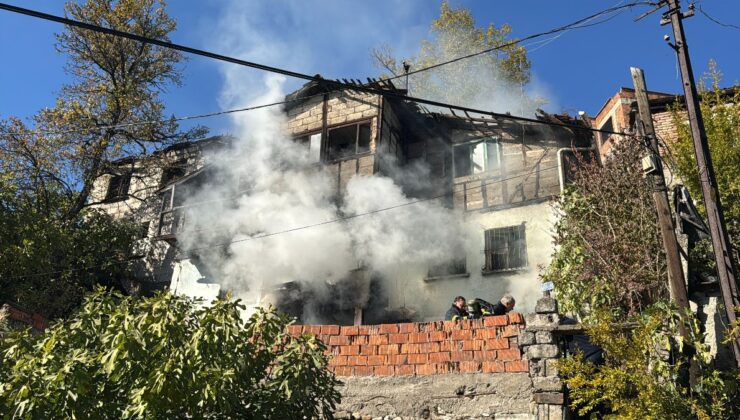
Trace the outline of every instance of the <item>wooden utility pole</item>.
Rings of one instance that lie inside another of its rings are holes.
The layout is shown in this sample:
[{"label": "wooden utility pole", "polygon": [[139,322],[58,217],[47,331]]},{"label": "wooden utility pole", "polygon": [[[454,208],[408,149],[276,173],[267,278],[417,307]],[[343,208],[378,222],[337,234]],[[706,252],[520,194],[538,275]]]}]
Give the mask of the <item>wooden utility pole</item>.
[{"label": "wooden utility pole", "polygon": [[[659,148],[650,110],[644,74],[642,69],[632,67],[631,71],[639,113],[639,117],[636,121],[638,133],[644,136],[646,145],[650,152],[643,162],[643,168],[652,182],[654,203],[656,207],[663,245],[666,253],[671,298],[682,311],[689,308],[686,286],[680,255],[667,194],[667,188],[659,152]],[[683,338],[687,338],[685,328],[681,332]]]},{"label": "wooden utility pole", "polygon": [[[733,326],[736,321],[735,307],[740,307],[735,267],[733,265],[730,241],[726,231],[724,217],[705,130],[686,40],[682,23],[682,18],[693,15],[693,8],[685,15],[681,12],[679,0],[663,0],[660,5],[667,4],[669,9],[663,14],[662,24],[672,23],[675,45],[671,45],[676,51],[683,83],[687,113],[694,145],[704,204],[707,216],[724,305],[729,323]],[[740,336],[733,341],[733,349],[737,366],[740,366]]]}]

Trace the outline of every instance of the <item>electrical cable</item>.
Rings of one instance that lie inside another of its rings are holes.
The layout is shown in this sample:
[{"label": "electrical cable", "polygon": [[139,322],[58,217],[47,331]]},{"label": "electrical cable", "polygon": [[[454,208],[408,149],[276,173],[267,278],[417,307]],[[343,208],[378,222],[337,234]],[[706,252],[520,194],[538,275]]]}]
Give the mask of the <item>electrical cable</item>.
[{"label": "electrical cable", "polygon": [[736,29],[740,30],[740,26],[737,25],[724,23],[716,19],[703,10],[701,6],[699,6],[699,11],[707,18],[714,23],[724,27]]},{"label": "electrical cable", "polygon": [[[611,134],[623,134],[573,124],[559,123],[532,118],[492,112],[420,98],[413,97],[394,91],[362,85],[352,84],[323,78],[319,75],[312,76],[289,70],[239,59],[207,51],[148,37],[91,24],[16,6],[0,3],[0,9],[97,32],[129,39],[141,42],[222,61],[318,83],[335,90],[349,90],[367,93],[439,107],[474,113],[508,120],[534,123]],[[621,8],[634,6],[646,2],[637,2],[621,6]],[[541,34],[540,36],[556,32],[552,30]],[[578,23],[593,17],[593,15],[576,22]],[[611,8],[599,13],[605,13],[617,8]]]}]

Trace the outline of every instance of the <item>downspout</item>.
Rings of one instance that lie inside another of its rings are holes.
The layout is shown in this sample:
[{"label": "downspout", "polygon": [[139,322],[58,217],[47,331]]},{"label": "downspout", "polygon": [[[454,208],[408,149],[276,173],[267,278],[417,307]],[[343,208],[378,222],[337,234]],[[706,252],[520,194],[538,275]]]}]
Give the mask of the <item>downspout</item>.
[{"label": "downspout", "polygon": [[563,156],[563,152],[570,151],[592,151],[596,150],[596,143],[589,147],[567,147],[559,148],[557,152],[558,170],[559,181],[560,187],[560,192],[563,193],[565,185],[565,178],[564,167],[562,158]]}]

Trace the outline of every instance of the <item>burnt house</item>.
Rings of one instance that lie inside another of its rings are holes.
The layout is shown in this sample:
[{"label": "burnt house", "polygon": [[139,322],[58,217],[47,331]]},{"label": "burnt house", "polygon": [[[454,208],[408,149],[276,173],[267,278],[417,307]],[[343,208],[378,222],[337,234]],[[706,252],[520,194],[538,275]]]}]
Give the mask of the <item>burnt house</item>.
[{"label": "burnt house", "polygon": [[[388,298],[364,300],[362,304],[328,308],[337,323],[374,322],[383,320],[439,319],[452,297],[459,294],[495,301],[504,292],[513,292],[526,310],[530,299],[523,294],[538,287],[538,267],[547,264],[552,253],[550,230],[555,217],[547,201],[560,193],[568,180],[569,162],[575,153],[586,153],[593,148],[593,139],[586,123],[564,115],[539,114],[533,121],[521,121],[507,116],[461,112],[454,109],[428,109],[397,97],[346,90],[337,91],[312,81],[286,97],[287,126],[293,141],[305,149],[310,159],[330,173],[339,198],[352,177],[382,175],[394,179],[408,197],[434,199],[459,213],[465,224],[465,246],[459,252],[420,271],[410,271],[384,294]],[[136,271],[142,282],[132,288],[148,289],[167,287],[178,293],[213,298],[224,293],[216,278],[208,278],[195,255],[184,255],[177,250],[178,233],[188,222],[183,193],[214,177],[202,155],[205,149],[229,142],[221,136],[163,152],[170,167],[147,168],[144,163],[129,163],[129,173],[145,173],[141,178],[103,175],[96,185],[96,197],[106,197],[100,207],[119,217],[136,217],[147,227]],[[263,291],[289,313],[301,305],[300,283],[289,283],[279,289]],[[373,273],[360,271],[346,274],[352,290],[373,294]],[[409,182],[397,168],[420,166],[427,169],[425,183]],[[414,299],[417,307],[406,307],[408,283],[416,284]],[[130,190],[144,186],[147,194],[139,200],[127,196]],[[388,82],[370,81],[374,87],[404,93]],[[338,285],[333,293],[342,294],[346,287]]]}]

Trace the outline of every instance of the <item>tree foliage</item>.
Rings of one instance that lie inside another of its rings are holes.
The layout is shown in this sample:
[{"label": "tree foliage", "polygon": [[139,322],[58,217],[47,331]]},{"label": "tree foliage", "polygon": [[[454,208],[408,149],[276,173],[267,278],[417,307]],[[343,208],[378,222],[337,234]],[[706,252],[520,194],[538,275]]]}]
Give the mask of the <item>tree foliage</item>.
[{"label": "tree foliage", "polygon": [[[717,184],[721,197],[727,230],[734,248],[735,265],[740,265],[740,212],[740,86],[722,89],[720,83],[722,76],[713,60],[709,65],[709,71],[704,77],[699,87],[701,101],[700,105],[713,162]],[[673,123],[679,129],[676,141],[669,145],[673,153],[675,168],[697,202],[700,211],[705,214],[702,200],[699,199],[702,195],[690,127],[686,122],[686,116],[684,108],[680,103],[672,108]]]},{"label": "tree foliage", "polygon": [[[590,340],[604,349],[605,364],[598,366],[585,360],[580,356],[559,360],[558,369],[569,390],[570,405],[582,415],[598,412],[611,418],[636,419],[736,419],[740,412],[736,402],[740,395],[738,388],[740,377],[737,372],[721,372],[711,368],[709,348],[704,344],[696,318],[689,314],[685,325],[690,337],[688,344],[675,339],[678,335],[678,326],[682,321],[678,311],[669,305],[660,302],[650,306],[633,318],[637,325],[634,330],[628,331],[617,326],[614,315],[603,310],[591,315],[588,332]],[[679,377],[687,373],[680,368],[687,365],[691,358],[701,370],[696,385],[686,388],[679,385]],[[690,344],[696,351],[691,355],[682,352],[682,346]]]},{"label": "tree foliage", "polygon": [[417,56],[405,60],[395,58],[391,47],[385,46],[373,50],[373,59],[378,66],[396,76],[404,74],[403,61],[410,63],[412,71],[494,47],[501,47],[501,49],[411,76],[409,80],[410,91],[415,95],[442,101],[465,105],[478,104],[490,102],[493,95],[502,96],[512,90],[512,86],[518,87],[528,82],[530,77],[530,64],[524,47],[517,44],[503,46],[515,40],[510,38],[511,28],[507,23],[498,27],[491,23],[486,27],[478,27],[470,11],[464,8],[455,9],[445,0],[441,5],[439,17],[432,22],[430,28],[431,39],[423,41]]},{"label": "tree foliage", "polygon": [[548,268],[543,274],[544,281],[554,281],[561,307],[565,310],[583,316],[590,310],[608,309],[623,319],[638,312],[647,305],[667,296],[667,278],[665,257],[650,188],[642,173],[639,163],[645,149],[635,140],[627,138],[618,143],[604,163],[582,160],[577,163],[579,167],[574,182],[555,202],[555,209],[560,216],[555,226],[554,241],[557,249]]},{"label": "tree foliage", "polygon": [[216,301],[210,306],[165,293],[149,298],[130,298],[99,290],[87,297],[79,312],[66,321],[54,324],[42,337],[20,333],[0,342],[0,404],[6,414],[21,418],[301,418],[329,417],[340,397],[334,387],[339,383],[328,369],[324,345],[312,335],[291,336],[285,332],[290,320],[270,310],[260,309],[246,321],[241,318],[245,307],[237,301]]},{"label": "tree foliage", "polygon": [[53,318],[66,316],[81,302],[83,295],[93,289],[96,283],[114,287],[125,274],[126,263],[136,231],[135,225],[122,221],[114,221],[108,216],[92,209],[86,209],[72,219],[63,218],[60,211],[53,210],[64,208],[69,199],[66,195],[53,191],[46,191],[43,197],[28,191],[22,193],[17,185],[7,181],[8,175],[0,175],[0,303],[8,301],[19,304],[29,310]]}]

